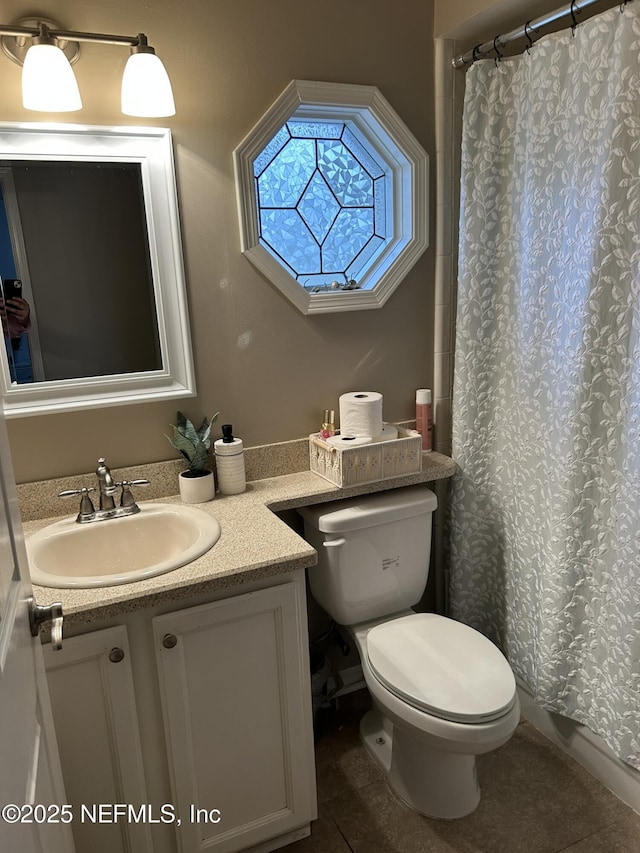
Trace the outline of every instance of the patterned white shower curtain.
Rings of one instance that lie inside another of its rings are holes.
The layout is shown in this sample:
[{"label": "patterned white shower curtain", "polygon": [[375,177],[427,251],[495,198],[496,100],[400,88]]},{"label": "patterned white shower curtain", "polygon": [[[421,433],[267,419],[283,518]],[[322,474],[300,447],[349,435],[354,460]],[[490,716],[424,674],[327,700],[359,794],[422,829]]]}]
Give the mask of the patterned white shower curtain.
[{"label": "patterned white shower curtain", "polygon": [[477,63],[468,71],[463,130],[459,288],[454,393],[453,454],[460,468],[453,484],[451,519],[451,614],[488,635],[505,651],[516,674],[522,677],[540,705],[581,722],[600,735],[620,758],[640,770],[640,1],[617,7],[565,32],[543,38],[527,54],[495,64],[491,59]]}]

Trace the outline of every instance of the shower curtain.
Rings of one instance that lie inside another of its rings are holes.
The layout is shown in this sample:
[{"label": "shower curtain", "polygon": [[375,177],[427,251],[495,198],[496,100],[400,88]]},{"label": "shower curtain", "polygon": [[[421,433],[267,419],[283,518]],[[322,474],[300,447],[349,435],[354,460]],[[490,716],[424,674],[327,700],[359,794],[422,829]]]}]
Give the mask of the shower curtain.
[{"label": "shower curtain", "polygon": [[485,633],[499,645],[541,706],[576,720],[598,733],[619,757],[640,770],[640,3],[629,3],[622,14],[616,7],[571,30],[543,38],[519,58],[476,62],[467,73],[463,129],[459,282],[454,391],[453,454],[459,468],[451,490],[451,615]]}]

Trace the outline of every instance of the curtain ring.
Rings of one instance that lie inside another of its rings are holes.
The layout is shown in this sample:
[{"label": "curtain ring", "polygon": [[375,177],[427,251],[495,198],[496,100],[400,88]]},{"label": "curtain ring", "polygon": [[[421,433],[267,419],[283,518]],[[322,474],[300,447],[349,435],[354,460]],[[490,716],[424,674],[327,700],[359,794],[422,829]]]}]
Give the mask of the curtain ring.
[{"label": "curtain ring", "polygon": [[578,22],[575,16],[574,7],[577,13],[577,14],[581,14],[581,9],[577,5],[576,0],[572,0],[570,8],[570,12],[572,20],[572,27],[571,25],[572,36],[575,37],[575,32],[578,25]]},{"label": "curtain ring", "polygon": [[498,66],[500,62],[503,57],[498,48],[497,43],[500,35],[496,35],[493,40],[493,49],[496,55],[494,59],[495,67],[499,67]]},{"label": "curtain ring", "polygon": [[623,1],[620,6],[620,13],[623,14],[626,6],[628,2],[628,0],[623,0]]},{"label": "curtain ring", "polygon": [[481,45],[480,44],[473,46],[472,53],[472,63],[476,63],[475,62],[482,58],[479,49]]},{"label": "curtain ring", "polygon": [[526,51],[530,56],[531,48],[533,44],[533,40],[531,36],[529,31],[531,28],[531,22],[529,21],[524,24],[524,35],[528,42],[526,47]]}]

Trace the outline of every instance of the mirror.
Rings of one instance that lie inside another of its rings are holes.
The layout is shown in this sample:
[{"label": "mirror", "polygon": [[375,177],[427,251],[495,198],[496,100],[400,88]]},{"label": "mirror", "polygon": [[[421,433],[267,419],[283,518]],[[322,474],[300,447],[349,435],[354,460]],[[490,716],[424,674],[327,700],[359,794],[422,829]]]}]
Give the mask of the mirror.
[{"label": "mirror", "polygon": [[2,392],[5,414],[10,417],[195,395],[170,131],[159,128],[108,128],[61,125],[0,125],[0,275],[2,279],[4,346],[0,348]]}]

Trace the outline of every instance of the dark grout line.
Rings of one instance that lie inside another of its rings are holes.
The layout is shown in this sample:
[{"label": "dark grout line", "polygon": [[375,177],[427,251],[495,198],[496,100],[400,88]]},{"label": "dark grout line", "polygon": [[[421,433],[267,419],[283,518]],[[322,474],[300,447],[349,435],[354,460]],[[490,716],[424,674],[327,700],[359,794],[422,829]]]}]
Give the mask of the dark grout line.
[{"label": "dark grout line", "polygon": [[[598,828],[573,842],[567,846],[554,851],[552,853],[565,853],[584,841],[597,835],[607,829],[612,827],[621,822],[621,818],[617,818]],[[610,852],[614,853],[614,851]]]},{"label": "dark grout line", "polygon": [[329,812],[328,816],[332,823],[335,827],[338,833],[342,838],[348,849],[351,853],[355,853],[354,849],[349,842],[349,841],[343,832],[338,824]]}]

